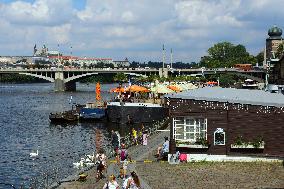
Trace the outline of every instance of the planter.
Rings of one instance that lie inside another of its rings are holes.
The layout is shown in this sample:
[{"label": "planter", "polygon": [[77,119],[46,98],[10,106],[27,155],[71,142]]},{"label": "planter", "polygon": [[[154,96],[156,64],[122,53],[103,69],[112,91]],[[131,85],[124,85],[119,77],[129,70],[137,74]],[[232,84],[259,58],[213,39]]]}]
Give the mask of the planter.
[{"label": "planter", "polygon": [[258,147],[256,147],[251,144],[245,145],[237,145],[231,144],[231,148],[234,149],[264,149],[264,142]]},{"label": "planter", "polygon": [[176,144],[176,147],[180,147],[191,148],[208,148],[208,146],[201,145],[189,144]]}]

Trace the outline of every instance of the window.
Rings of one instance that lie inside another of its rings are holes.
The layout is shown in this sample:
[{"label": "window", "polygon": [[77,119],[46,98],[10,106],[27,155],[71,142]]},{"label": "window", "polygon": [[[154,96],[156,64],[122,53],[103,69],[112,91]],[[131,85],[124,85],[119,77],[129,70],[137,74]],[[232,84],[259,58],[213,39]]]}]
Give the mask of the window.
[{"label": "window", "polygon": [[223,129],[221,128],[217,128],[215,132],[214,133],[214,145],[225,145],[225,133]]},{"label": "window", "polygon": [[192,142],[193,143],[197,141],[197,139],[202,138],[207,139],[207,119],[202,118],[186,117],[177,117],[173,119],[173,138],[177,140],[186,141]]}]

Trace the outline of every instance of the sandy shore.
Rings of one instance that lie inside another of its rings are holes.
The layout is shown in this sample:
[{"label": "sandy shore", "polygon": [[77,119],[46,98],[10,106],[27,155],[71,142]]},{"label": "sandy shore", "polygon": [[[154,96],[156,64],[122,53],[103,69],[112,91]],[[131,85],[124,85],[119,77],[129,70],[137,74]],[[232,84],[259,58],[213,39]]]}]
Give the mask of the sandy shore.
[{"label": "sandy shore", "polygon": [[[211,162],[187,163],[181,163],[178,165],[171,165],[166,162],[156,162],[154,156],[157,147],[162,144],[164,136],[169,135],[167,132],[163,132],[151,136],[149,140],[149,146],[143,146],[139,145],[128,148],[129,153],[133,160],[138,161],[135,163],[130,163],[128,167],[128,172],[135,170],[140,177],[142,184],[142,188],[147,189],[179,189],[202,188],[284,188],[284,168],[281,162],[270,163],[268,162]],[[103,179],[97,182],[95,178],[95,168],[87,172],[88,176],[85,182],[76,181],[68,183],[64,183],[59,186],[60,189],[101,189],[107,180]],[[116,164],[109,161],[106,176],[111,174],[118,175],[119,173],[119,166]],[[117,179],[120,184],[124,181]],[[143,162],[143,160],[150,160],[150,162]]]}]

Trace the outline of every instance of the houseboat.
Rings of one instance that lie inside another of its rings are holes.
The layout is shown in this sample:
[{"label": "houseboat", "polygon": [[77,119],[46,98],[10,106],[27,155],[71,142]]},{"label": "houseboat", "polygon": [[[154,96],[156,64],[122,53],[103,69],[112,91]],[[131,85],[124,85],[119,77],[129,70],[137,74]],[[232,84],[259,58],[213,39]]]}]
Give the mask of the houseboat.
[{"label": "houseboat", "polygon": [[206,87],[187,92],[183,92],[174,94],[166,95],[165,100],[168,105],[171,122],[170,133],[171,131],[170,152],[173,153],[177,150],[191,154],[230,155],[243,155],[284,157],[284,96],[281,94],[271,93],[258,90],[238,89],[214,87]]},{"label": "houseboat", "polygon": [[162,105],[151,103],[144,103],[124,102],[108,102],[107,105],[107,119],[108,121],[122,124],[133,123],[144,123],[162,120],[168,116],[168,109],[162,106]]},{"label": "houseboat", "polygon": [[102,120],[106,115],[106,107],[98,103],[87,103],[85,107],[81,108],[79,115],[80,116],[80,120]]}]

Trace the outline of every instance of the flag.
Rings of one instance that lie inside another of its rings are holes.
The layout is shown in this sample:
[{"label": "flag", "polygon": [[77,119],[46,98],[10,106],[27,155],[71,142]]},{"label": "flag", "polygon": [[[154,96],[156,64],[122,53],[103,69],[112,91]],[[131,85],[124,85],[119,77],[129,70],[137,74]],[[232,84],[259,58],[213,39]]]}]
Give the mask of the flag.
[{"label": "flag", "polygon": [[100,96],[101,90],[100,84],[99,81],[96,85],[96,99],[98,102],[101,98],[101,94]]}]

